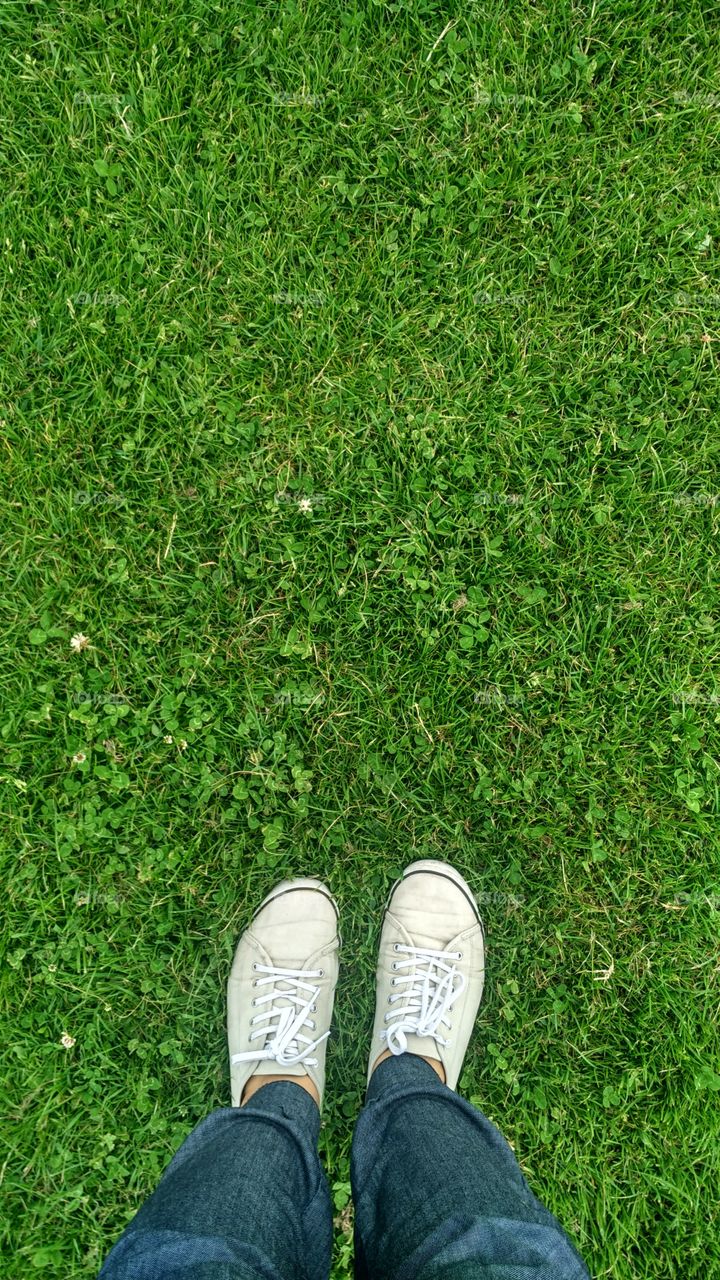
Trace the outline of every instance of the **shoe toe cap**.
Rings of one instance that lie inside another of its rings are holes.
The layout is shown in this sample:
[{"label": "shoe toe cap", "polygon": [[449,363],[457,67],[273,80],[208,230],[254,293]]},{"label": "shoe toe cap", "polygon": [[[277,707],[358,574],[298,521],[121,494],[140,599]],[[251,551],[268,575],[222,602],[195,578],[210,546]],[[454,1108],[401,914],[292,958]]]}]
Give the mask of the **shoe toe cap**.
[{"label": "shoe toe cap", "polygon": [[389,913],[414,941],[414,945],[443,950],[456,936],[480,926],[479,914],[469,889],[459,877],[447,874],[439,863],[438,869],[420,869],[408,872],[395,888],[389,904]]},{"label": "shoe toe cap", "polygon": [[307,884],[285,888],[281,886],[261,908],[250,927],[249,931],[261,949],[270,956],[275,967],[301,967],[316,953],[332,946],[337,939],[337,913],[333,902],[326,890]]}]

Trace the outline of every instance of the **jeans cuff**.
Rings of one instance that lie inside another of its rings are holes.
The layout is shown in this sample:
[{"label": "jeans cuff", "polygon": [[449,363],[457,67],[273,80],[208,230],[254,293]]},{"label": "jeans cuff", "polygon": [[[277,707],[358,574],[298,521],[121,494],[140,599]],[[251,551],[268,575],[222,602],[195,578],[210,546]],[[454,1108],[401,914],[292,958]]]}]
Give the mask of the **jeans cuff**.
[{"label": "jeans cuff", "polygon": [[320,1110],[313,1098],[302,1086],[288,1081],[275,1081],[262,1086],[239,1110],[244,1111],[257,1111],[285,1117],[297,1125],[313,1146],[317,1145],[320,1129]]},{"label": "jeans cuff", "polygon": [[437,1086],[438,1090],[444,1090],[448,1087],[441,1081],[434,1068],[421,1057],[412,1053],[406,1052],[400,1055],[387,1058],[375,1068],[371,1077],[366,1096],[366,1102],[373,1102],[388,1092],[401,1093],[413,1088]]}]

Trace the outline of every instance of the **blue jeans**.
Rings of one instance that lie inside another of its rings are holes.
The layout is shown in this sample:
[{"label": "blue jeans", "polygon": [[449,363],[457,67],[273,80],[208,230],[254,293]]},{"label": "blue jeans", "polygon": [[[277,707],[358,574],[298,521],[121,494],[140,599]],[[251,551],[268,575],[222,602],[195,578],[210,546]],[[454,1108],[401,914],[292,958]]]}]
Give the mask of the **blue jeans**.
[{"label": "blue jeans", "polygon": [[[477,1110],[444,1085],[424,1060],[408,1054],[383,1061],[374,1073],[354,1135],[351,1172],[355,1210],[355,1268],[359,1280],[588,1280],[588,1271],[555,1218],[532,1194],[511,1150],[496,1128]],[[116,1243],[101,1272],[101,1280],[328,1280],[332,1239],[332,1209],[327,1183],[318,1158],[319,1110],[309,1095],[295,1084],[279,1082],[264,1086],[243,1108],[216,1110],[194,1130],[170,1163],[157,1188]]]}]

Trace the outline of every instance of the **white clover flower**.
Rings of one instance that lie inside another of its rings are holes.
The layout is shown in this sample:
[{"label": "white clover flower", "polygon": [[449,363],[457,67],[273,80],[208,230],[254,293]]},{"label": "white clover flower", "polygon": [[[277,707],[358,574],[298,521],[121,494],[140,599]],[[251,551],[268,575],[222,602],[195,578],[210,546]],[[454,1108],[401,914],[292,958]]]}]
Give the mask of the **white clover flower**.
[{"label": "white clover flower", "polygon": [[181,751],[185,751],[188,746],[187,740],[183,739],[178,739],[178,746]]},{"label": "white clover flower", "polygon": [[164,735],[163,739],[164,743],[168,744],[172,744],[173,742],[173,738],[171,734],[166,734],[168,735]]},{"label": "white clover flower", "polygon": [[72,764],[83,764],[86,760],[86,755],[83,751],[78,751],[73,755],[72,760]]},{"label": "white clover flower", "polygon": [[62,1046],[66,1049],[71,1049],[76,1043],[76,1039],[66,1032],[64,1032],[61,1038],[61,1042]]},{"label": "white clover flower", "polygon": [[312,501],[308,498],[303,498],[298,501],[298,509],[305,514],[311,514],[313,510]]},{"label": "white clover flower", "polygon": [[82,633],[77,633],[71,637],[70,644],[72,650],[79,653],[89,646],[90,643],[89,638]]}]

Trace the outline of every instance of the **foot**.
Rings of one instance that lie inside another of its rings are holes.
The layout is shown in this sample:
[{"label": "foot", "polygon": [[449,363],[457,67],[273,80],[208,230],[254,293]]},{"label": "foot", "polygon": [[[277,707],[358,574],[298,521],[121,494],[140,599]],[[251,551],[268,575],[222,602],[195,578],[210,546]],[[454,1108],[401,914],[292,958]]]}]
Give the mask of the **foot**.
[{"label": "foot", "polygon": [[427,1058],[450,1087],[455,1090],[482,996],[484,981],[484,935],[477,904],[464,878],[450,864],[424,859],[408,866],[390,894],[381,934],[377,974],[376,1007],[368,1077],[382,1058],[407,1052]]},{"label": "foot", "polygon": [[262,1083],[280,1079],[296,1079],[321,1103],[325,1080],[325,1058],[338,973],[337,907],[322,882],[309,878],[282,882],[270,893],[241,938],[236,951],[228,983],[228,1036],[231,1070],[232,1105],[237,1106]]}]

